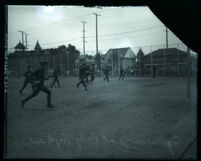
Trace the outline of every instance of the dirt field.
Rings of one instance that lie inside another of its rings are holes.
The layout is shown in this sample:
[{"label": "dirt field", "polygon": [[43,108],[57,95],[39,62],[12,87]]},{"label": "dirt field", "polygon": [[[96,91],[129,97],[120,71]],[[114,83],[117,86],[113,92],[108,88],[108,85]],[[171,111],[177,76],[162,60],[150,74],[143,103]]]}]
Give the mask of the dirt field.
[{"label": "dirt field", "polygon": [[[8,80],[7,135],[7,157],[10,158],[138,158],[142,159],[151,158],[177,158],[185,149],[184,142],[188,140],[185,135],[194,135],[196,132],[196,114],[189,115],[196,110],[196,87],[195,80],[191,80],[191,99],[187,98],[187,91],[186,86],[187,82],[185,78],[137,78],[133,77],[127,78],[123,81],[119,81],[118,78],[113,77],[110,82],[104,82],[102,78],[96,78],[94,84],[88,86],[88,92],[81,86],[77,90],[76,85],[78,78],[72,77],[62,77],[60,80],[62,88],[52,88],[52,102],[56,109],[52,110],[46,108],[46,95],[42,92],[37,96],[28,102],[22,110],[20,107],[20,100],[32,92],[30,85],[25,90],[22,96],[18,93],[24,79],[11,78]],[[185,118],[191,120],[185,126],[188,131],[178,133],[174,132],[180,125]],[[195,157],[195,148],[187,157]],[[50,82],[45,82],[48,87]],[[193,126],[193,130],[187,128]],[[170,129],[173,129],[170,134]]]}]

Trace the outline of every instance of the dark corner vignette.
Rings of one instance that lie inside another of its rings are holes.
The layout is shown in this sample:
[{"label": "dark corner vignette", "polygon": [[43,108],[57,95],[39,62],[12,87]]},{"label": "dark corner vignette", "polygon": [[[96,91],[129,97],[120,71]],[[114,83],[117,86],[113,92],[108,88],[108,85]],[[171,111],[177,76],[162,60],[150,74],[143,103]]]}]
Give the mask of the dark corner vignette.
[{"label": "dark corner vignette", "polygon": [[[5,21],[4,36],[4,46],[5,48],[3,53],[4,53],[2,60],[3,60],[4,78],[3,82],[4,84],[4,98],[3,96],[4,101],[3,116],[3,123],[4,121],[3,128],[4,128],[2,133],[4,137],[3,140],[3,154],[4,158],[6,158],[7,150],[7,138],[6,140],[7,132],[6,122],[7,104],[7,84],[8,76],[7,72],[8,68],[8,50],[7,45],[8,41],[7,26],[8,25],[7,23],[8,15],[7,6],[5,6],[5,10],[3,10],[3,11],[5,15]],[[94,2],[91,4],[93,5],[87,4],[83,6],[90,7],[91,5],[91,7],[95,6]],[[112,5],[112,4],[107,2],[106,4],[108,5]],[[135,6],[134,2],[133,4],[133,8]],[[142,4],[144,3],[136,3],[138,4]],[[200,66],[199,62],[198,65],[199,66]],[[118,3],[119,5],[121,4],[119,3]],[[163,21],[164,20],[160,19],[161,20]],[[168,20],[167,23],[169,23]],[[103,4],[104,6],[104,1]],[[147,3],[146,3],[145,4],[149,4]],[[137,2],[139,2],[138,0]],[[102,4],[101,2],[100,4]],[[158,14],[160,14],[159,12]],[[197,115],[198,117],[198,114]]]},{"label": "dark corner vignette", "polygon": [[8,43],[7,27],[7,6],[6,6],[4,1],[1,1],[0,4],[0,21],[2,22],[0,26],[0,31],[1,35],[0,40],[1,41],[0,48],[1,72],[1,99],[0,118],[0,159],[2,159],[6,158],[6,154],[7,150],[6,146],[7,144],[7,129],[6,120],[7,102],[7,81],[8,77],[7,76],[8,62],[8,58],[7,56],[8,52],[7,47]]},{"label": "dark corner vignette", "polygon": [[4,108],[2,108],[3,112],[3,130],[2,129],[3,133],[3,155],[2,155],[6,160],[7,156],[7,93],[8,77],[8,46],[8,7],[5,3],[2,10],[3,11],[4,19],[4,26],[2,25],[4,28],[4,56],[3,61],[4,69],[4,88],[3,93],[4,91],[4,98],[3,96],[4,102]]}]

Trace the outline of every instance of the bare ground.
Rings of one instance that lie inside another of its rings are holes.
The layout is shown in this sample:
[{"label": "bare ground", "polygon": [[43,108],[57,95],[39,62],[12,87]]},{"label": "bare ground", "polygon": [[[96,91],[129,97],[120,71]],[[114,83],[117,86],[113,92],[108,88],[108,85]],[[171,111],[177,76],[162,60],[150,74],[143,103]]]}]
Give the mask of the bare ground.
[{"label": "bare ground", "polygon": [[[192,113],[196,108],[196,85],[194,80],[191,80],[191,99],[187,98],[187,91],[186,86],[187,82],[185,78],[158,78],[154,79],[148,78],[127,78],[123,81],[118,81],[118,78],[113,77],[110,82],[104,82],[102,77],[96,78],[94,84],[88,86],[88,92],[81,86],[77,90],[76,85],[78,78],[72,77],[62,77],[60,80],[62,88],[52,88],[52,102],[56,107],[55,111],[46,109],[46,95],[42,92],[37,96],[28,102],[22,110],[20,107],[20,100],[31,93],[31,86],[27,87],[24,91],[24,95],[20,96],[19,91],[22,85],[23,79],[10,78],[8,84],[7,131],[7,158],[137,158],[141,159],[150,158],[177,158],[185,149],[183,143],[192,138],[184,139],[188,136],[179,133],[169,132],[177,123],[180,128],[179,120],[180,121]],[[186,125],[187,130],[191,132],[192,135],[196,134],[196,114],[187,117],[191,120]],[[195,157],[196,149],[190,151],[191,157]],[[48,87],[50,82],[45,82]]]}]

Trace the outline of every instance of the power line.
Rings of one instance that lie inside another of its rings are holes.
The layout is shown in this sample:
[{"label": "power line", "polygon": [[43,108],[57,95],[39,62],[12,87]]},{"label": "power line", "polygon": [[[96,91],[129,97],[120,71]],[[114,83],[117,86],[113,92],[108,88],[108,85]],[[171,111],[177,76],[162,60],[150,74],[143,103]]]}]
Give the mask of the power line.
[{"label": "power line", "polygon": [[[161,32],[157,32],[148,34],[139,35],[134,37],[125,37],[128,39],[139,38],[140,35],[140,38],[144,36],[147,36],[157,34],[162,32],[164,31],[159,31]],[[115,40],[122,39],[124,38],[112,38],[110,39],[99,40],[102,42],[103,41],[110,41]],[[88,40],[91,41],[94,43],[94,41],[92,40]]]},{"label": "power line", "polygon": [[[130,23],[123,23],[123,24],[114,25],[114,27],[118,27],[123,25],[128,25],[128,24],[135,24],[136,22],[139,22],[139,21],[150,20],[150,19],[137,20]],[[8,33],[9,35],[13,35],[16,34],[16,32],[10,32]],[[106,26],[105,25],[102,28],[106,28],[106,27],[108,28],[108,27],[112,25]],[[62,34],[62,36],[70,33],[64,33],[64,34]],[[30,28],[34,28],[37,27],[36,25],[35,27],[30,27]],[[50,24],[47,24],[47,25],[50,25]],[[57,31],[58,29],[56,29]],[[37,26],[40,27],[40,26]],[[49,32],[49,31],[46,31]],[[89,15],[89,14],[88,14]],[[80,17],[81,17],[81,16]],[[58,25],[58,24],[57,24]],[[42,25],[41,25],[42,26]]]},{"label": "power line", "polygon": [[[90,16],[91,14],[92,13],[88,13],[88,14],[76,17],[69,19],[64,20],[55,22],[53,23],[43,25],[39,25],[25,28],[22,29],[27,29],[40,27],[52,25],[58,25],[59,22],[69,21],[77,19],[84,17]],[[108,10],[108,11],[104,11],[104,13],[110,11],[109,12],[113,10]],[[66,23],[61,23],[63,24],[67,23],[65,22]]]},{"label": "power line", "polygon": [[[68,22],[68,21],[70,21],[84,17],[89,16],[92,14],[91,13],[81,16],[75,17],[73,18],[60,21],[59,21],[52,23],[41,25],[36,25],[36,26],[21,28],[25,30],[26,29],[30,29],[42,27],[50,26],[51,24],[51,26],[54,25],[62,25]],[[105,14],[105,12],[109,12],[113,10],[107,10],[109,11],[104,11],[103,14]],[[15,34],[15,32],[10,32],[7,34]],[[141,21],[143,20],[138,20]],[[66,21],[67,21],[67,22],[63,22]],[[114,14],[116,14],[115,12]],[[128,24],[130,24],[129,22]],[[119,11],[118,12],[119,14]],[[62,24],[59,24],[60,23]]]},{"label": "power line", "polygon": [[[78,40],[78,37],[76,38],[66,40],[53,42],[49,43],[43,43],[40,45],[49,45],[58,43],[62,43],[75,40]],[[141,36],[146,36],[155,34],[163,32],[164,31],[159,31],[161,32],[154,32],[154,33],[139,35]],[[122,39],[120,38],[113,38],[109,39],[105,39],[100,41],[109,41],[118,39]],[[135,38],[139,36],[138,34],[138,36],[130,37],[126,37],[129,38]],[[94,43],[94,40],[87,40],[89,41],[93,41]],[[28,45],[31,46],[35,46],[33,45]]]},{"label": "power line", "polygon": [[[113,34],[109,34],[99,35],[100,37],[109,36],[118,35],[131,33],[140,31],[151,30],[149,29],[164,27],[162,26],[155,26],[153,27],[147,28],[136,30],[125,32],[117,33]],[[92,37],[96,37],[94,36],[87,36],[87,38]]]},{"label": "power line", "polygon": [[61,24],[63,24],[67,23],[63,21],[70,21],[84,17],[91,15],[91,13],[89,14],[85,14],[87,15],[80,16],[73,18],[60,21],[55,22],[53,23],[41,25],[29,27],[23,28],[24,29],[29,29],[41,27],[48,26],[52,25],[50,26],[55,25],[61,25],[57,23],[60,22],[64,22]]},{"label": "power line", "polygon": [[156,18],[146,18],[148,19],[144,19],[136,20],[128,23],[124,23],[113,25],[115,24],[111,25],[106,25],[108,26],[104,25],[104,28],[107,28],[113,26],[111,27],[116,27],[128,25],[135,25],[137,21],[139,24],[139,22],[144,21],[155,19]]},{"label": "power line", "polygon": [[[48,43],[41,43],[41,45],[49,45],[59,43],[71,41],[76,40],[79,38],[74,38],[72,39],[65,40],[63,41],[59,41]],[[31,46],[35,46],[33,45],[28,45]]]}]

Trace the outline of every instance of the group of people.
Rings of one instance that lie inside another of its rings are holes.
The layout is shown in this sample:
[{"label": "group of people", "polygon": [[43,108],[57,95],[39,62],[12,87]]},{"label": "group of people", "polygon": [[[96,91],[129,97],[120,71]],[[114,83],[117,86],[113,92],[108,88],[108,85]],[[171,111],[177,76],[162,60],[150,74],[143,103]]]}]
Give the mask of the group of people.
[{"label": "group of people", "polygon": [[32,73],[31,67],[29,64],[27,67],[27,72],[26,70],[23,76],[25,77],[25,79],[23,85],[19,92],[22,94],[25,87],[30,83],[32,86],[32,94],[28,95],[28,96],[21,100],[21,107],[23,108],[25,103],[34,97],[39,94],[40,90],[41,91],[47,94],[47,107],[50,108],[54,108],[54,107],[51,102],[51,92],[44,84],[45,80],[48,80],[49,78],[53,78],[53,80],[50,86],[51,88],[56,85],[54,84],[57,82],[58,87],[60,88],[60,84],[59,81],[58,76],[60,72],[59,67],[57,67],[54,71],[52,75],[48,76],[47,75],[47,62],[41,62],[40,67],[39,69],[33,72]]},{"label": "group of people", "polygon": [[31,71],[31,67],[29,66],[28,65],[27,70],[24,74],[25,79],[24,82],[23,86],[20,91],[20,94],[22,94],[24,88],[30,83],[32,86],[32,94],[28,95],[28,96],[21,100],[21,107],[23,108],[26,102],[33,98],[34,97],[39,94],[40,91],[45,92],[47,95],[47,107],[50,108],[54,108],[54,107],[51,102],[51,92],[44,84],[45,80],[49,79],[50,77],[54,77],[54,75],[50,76],[46,76],[47,66],[47,62],[41,62],[40,67],[39,69],[33,72]]},{"label": "group of people", "polygon": [[[37,70],[33,72],[32,72],[30,64],[29,66],[28,64],[27,69],[25,72],[23,76],[25,77],[23,85],[19,92],[20,92],[21,95],[23,92],[23,91],[28,84],[31,84],[32,86],[32,93],[23,99],[21,101],[21,107],[23,108],[26,102],[33,98],[34,97],[39,94],[40,90],[41,91],[47,94],[47,107],[53,109],[51,108],[56,108],[52,105],[51,100],[51,92],[44,84],[45,80],[48,80],[49,78],[53,78],[53,80],[50,86],[50,88],[53,88],[53,85],[54,87],[56,82],[58,86],[60,89],[60,83],[58,77],[59,73],[60,75],[60,70],[58,66],[54,71],[52,75],[48,76],[47,75],[47,62],[41,62],[40,64],[40,68]],[[94,84],[93,83],[95,79],[95,70],[93,66],[86,65],[85,63],[81,65],[79,71],[79,81],[76,85],[77,89],[82,84],[86,91],[88,90],[87,87],[87,85],[92,84]],[[106,81],[105,80],[109,82],[109,76],[110,70],[109,68],[105,68],[103,72],[104,74],[104,79],[102,80]],[[119,80],[123,80],[125,72],[122,67],[120,70],[120,75]],[[89,78],[90,75],[90,80]]]},{"label": "group of people", "polygon": [[[83,64],[82,64],[79,70],[79,81],[76,86],[78,89],[81,83],[87,92],[88,88],[87,90],[87,84],[93,84],[93,83],[95,79],[95,68],[94,70],[93,66],[86,65],[85,63]],[[90,79],[89,81],[89,77],[90,75]]]}]

